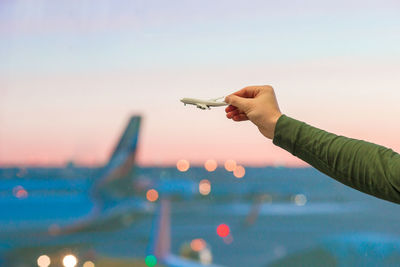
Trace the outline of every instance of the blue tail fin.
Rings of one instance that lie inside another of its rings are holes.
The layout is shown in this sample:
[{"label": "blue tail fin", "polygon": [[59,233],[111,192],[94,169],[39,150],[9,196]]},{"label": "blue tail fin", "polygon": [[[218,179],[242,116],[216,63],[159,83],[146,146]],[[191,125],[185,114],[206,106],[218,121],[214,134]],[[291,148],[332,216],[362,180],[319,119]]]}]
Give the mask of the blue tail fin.
[{"label": "blue tail fin", "polygon": [[109,163],[108,162],[109,167],[116,167],[131,156],[134,155],[137,147],[139,131],[141,120],[141,116],[133,116],[130,120],[118,143],[113,152],[111,157]]},{"label": "blue tail fin", "polygon": [[113,152],[108,163],[104,168],[103,174],[93,187],[93,196],[98,204],[101,203],[100,206],[104,206],[105,202],[109,201],[113,199],[123,197],[132,193],[131,179],[134,174],[135,159],[138,142],[141,120],[141,116],[132,116]]}]

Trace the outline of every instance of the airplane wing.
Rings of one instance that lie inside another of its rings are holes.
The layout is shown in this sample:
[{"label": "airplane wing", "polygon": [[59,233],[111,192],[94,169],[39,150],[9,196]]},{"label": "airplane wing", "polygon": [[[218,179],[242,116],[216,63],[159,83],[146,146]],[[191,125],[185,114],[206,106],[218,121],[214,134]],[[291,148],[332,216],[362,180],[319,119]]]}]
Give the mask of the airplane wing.
[{"label": "airplane wing", "polygon": [[210,109],[207,105],[203,104],[198,104],[200,103],[196,104],[197,107],[204,110],[206,109]]}]

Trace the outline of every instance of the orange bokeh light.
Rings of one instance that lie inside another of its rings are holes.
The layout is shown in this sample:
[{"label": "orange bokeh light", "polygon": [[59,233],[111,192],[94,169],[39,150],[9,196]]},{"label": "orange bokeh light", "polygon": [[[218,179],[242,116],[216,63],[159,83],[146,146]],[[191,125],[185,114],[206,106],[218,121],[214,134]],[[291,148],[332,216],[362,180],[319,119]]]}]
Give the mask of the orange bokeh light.
[{"label": "orange bokeh light", "polygon": [[227,160],[226,159],[224,166],[226,170],[231,172],[235,170],[236,166],[236,161],[235,161],[231,159]]},{"label": "orange bokeh light", "polygon": [[200,181],[199,186],[199,190],[200,194],[204,195],[208,195],[211,191],[211,184],[209,180],[205,179],[204,179]]},{"label": "orange bokeh light", "polygon": [[182,172],[186,172],[190,167],[190,164],[188,160],[182,159],[180,161],[179,159],[176,165],[177,169]]},{"label": "orange bokeh light", "polygon": [[215,160],[211,159],[210,159],[206,161],[204,165],[205,169],[209,172],[211,172],[215,171],[218,166],[217,162]]},{"label": "orange bokeh light", "polygon": [[192,250],[198,252],[202,250],[206,247],[206,244],[204,240],[200,238],[192,240],[190,245]]},{"label": "orange bokeh light", "polygon": [[146,196],[147,200],[151,202],[153,202],[157,201],[157,200],[159,196],[158,192],[154,189],[151,189],[147,191]]},{"label": "orange bokeh light", "polygon": [[241,165],[237,165],[234,170],[233,173],[236,178],[240,178],[244,177],[245,173],[245,168],[242,166]]}]

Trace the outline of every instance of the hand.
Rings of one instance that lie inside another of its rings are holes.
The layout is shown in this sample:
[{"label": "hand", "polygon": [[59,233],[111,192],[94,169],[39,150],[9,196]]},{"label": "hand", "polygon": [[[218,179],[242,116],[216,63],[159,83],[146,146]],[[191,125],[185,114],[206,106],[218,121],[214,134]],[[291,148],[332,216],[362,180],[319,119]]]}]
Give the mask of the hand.
[{"label": "hand", "polygon": [[227,118],[237,121],[242,121],[249,120],[255,124],[263,135],[272,140],[274,137],[275,126],[279,118],[282,114],[280,111],[274,91],[274,89],[270,86],[267,85],[263,86],[252,86],[246,87],[226,97],[224,101],[230,105],[225,109]]}]

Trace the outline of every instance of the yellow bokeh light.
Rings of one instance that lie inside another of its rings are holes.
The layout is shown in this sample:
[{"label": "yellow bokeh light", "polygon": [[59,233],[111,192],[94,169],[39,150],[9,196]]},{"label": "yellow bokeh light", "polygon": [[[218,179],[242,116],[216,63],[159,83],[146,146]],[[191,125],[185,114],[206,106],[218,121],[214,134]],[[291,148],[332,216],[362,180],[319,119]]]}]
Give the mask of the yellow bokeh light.
[{"label": "yellow bokeh light", "polygon": [[190,164],[188,160],[182,159],[180,161],[179,159],[176,165],[177,169],[182,172],[186,172],[190,167]]},{"label": "yellow bokeh light", "polygon": [[204,195],[208,195],[211,191],[211,185],[209,180],[205,179],[204,179],[200,181],[199,186],[199,190],[200,194]]},{"label": "yellow bokeh light", "polygon": [[240,178],[244,177],[245,173],[245,168],[242,166],[241,165],[237,165],[234,170],[233,173],[236,178]]},{"label": "yellow bokeh light", "polygon": [[156,191],[158,190],[152,189],[151,189],[147,191],[146,196],[147,200],[151,202],[153,202],[157,201],[157,200],[159,196],[158,192]]},{"label": "yellow bokeh light", "polygon": [[211,172],[215,171],[218,166],[217,162],[215,160],[211,159],[210,159],[206,161],[204,165],[205,169],[209,172]]},{"label": "yellow bokeh light", "polygon": [[224,166],[226,170],[231,172],[235,170],[236,166],[236,161],[235,161],[231,159],[227,160],[226,159]]},{"label": "yellow bokeh light", "polygon": [[190,245],[192,250],[198,252],[202,250],[206,247],[206,244],[204,240],[200,238],[192,240]]},{"label": "yellow bokeh light", "polygon": [[73,255],[69,254],[71,255],[66,255],[63,259],[63,265],[66,267],[72,267],[76,266],[77,262],[77,258]]},{"label": "yellow bokeh light", "polygon": [[48,267],[51,263],[51,262],[50,258],[46,255],[40,255],[42,256],[38,257],[37,262],[38,266],[41,267]]},{"label": "yellow bokeh light", "polygon": [[95,264],[91,261],[86,261],[83,265],[83,267],[95,267]]}]

